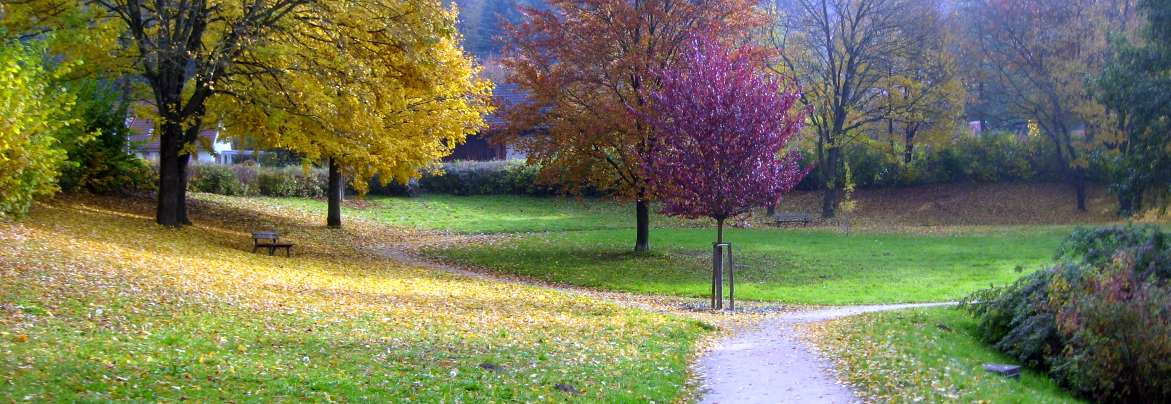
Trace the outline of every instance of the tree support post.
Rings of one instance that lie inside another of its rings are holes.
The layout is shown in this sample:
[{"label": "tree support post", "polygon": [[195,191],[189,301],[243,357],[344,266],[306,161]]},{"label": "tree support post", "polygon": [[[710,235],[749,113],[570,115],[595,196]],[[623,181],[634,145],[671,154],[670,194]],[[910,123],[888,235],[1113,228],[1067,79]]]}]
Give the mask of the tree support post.
[{"label": "tree support post", "polygon": [[728,285],[729,293],[729,301],[728,310],[735,311],[734,286],[734,261],[732,247],[731,243],[718,242],[713,244],[713,271],[711,304],[713,309],[719,310],[723,309],[723,276],[725,265],[725,255],[727,260]]}]

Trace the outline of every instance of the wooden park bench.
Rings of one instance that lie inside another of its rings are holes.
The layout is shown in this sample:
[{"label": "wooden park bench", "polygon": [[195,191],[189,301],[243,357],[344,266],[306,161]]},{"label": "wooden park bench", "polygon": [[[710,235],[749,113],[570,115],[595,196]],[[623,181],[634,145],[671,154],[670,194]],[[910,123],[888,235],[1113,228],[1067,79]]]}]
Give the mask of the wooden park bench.
[{"label": "wooden park bench", "polygon": [[781,212],[773,215],[773,224],[775,225],[782,226],[792,224],[799,224],[803,226],[807,226],[813,223],[814,219],[812,215],[802,212]]},{"label": "wooden park bench", "polygon": [[277,249],[283,249],[286,253],[286,257],[291,257],[292,243],[281,243],[279,240],[279,235],[275,232],[252,232],[252,238],[254,242],[253,253],[262,248],[267,249],[270,256],[274,255]]}]

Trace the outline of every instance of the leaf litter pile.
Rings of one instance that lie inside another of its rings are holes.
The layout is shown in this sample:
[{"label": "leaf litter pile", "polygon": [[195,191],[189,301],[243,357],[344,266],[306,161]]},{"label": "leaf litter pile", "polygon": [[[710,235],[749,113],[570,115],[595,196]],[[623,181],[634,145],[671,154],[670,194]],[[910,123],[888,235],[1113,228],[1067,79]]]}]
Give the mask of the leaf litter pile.
[{"label": "leaf litter pile", "polygon": [[[195,225],[177,230],[154,225],[151,200],[72,197],[37,206],[29,218],[17,223],[0,223],[0,400],[176,400],[189,399],[308,400],[529,401],[674,401],[687,393],[687,361],[707,326],[696,320],[627,307],[586,296],[396,264],[367,247],[399,242],[418,236],[368,222],[350,221],[344,230],[330,230],[318,225],[325,213],[275,208],[261,200],[198,195],[192,210]],[[250,231],[273,230],[295,245],[293,258],[251,253]]]}]

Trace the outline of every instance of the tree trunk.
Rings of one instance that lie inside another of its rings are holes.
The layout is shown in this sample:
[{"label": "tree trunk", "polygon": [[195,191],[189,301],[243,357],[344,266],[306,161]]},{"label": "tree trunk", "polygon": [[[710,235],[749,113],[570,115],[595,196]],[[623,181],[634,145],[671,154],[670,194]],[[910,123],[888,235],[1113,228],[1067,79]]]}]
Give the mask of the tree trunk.
[{"label": "tree trunk", "polygon": [[915,131],[907,129],[905,132],[904,163],[909,164],[913,161],[914,145],[913,140],[915,135]]},{"label": "tree trunk", "polygon": [[1073,183],[1076,194],[1077,210],[1081,212],[1087,211],[1086,200],[1086,173],[1084,168],[1077,167],[1073,169]]},{"label": "tree trunk", "polygon": [[634,252],[649,252],[649,202],[640,197],[636,202],[636,242]]},{"label": "tree trunk", "polygon": [[716,245],[713,245],[713,261],[712,284],[712,309],[722,309],[723,263],[723,247],[718,244],[723,244],[723,230],[724,218],[717,218],[717,228],[718,228]]},{"label": "tree trunk", "polygon": [[192,223],[189,218],[188,213],[188,207],[186,203],[186,196],[190,177],[189,172],[191,154],[183,154],[178,157],[179,163],[179,168],[178,177],[179,181],[178,190],[178,206],[179,212],[178,216],[181,224],[186,225],[191,225]]},{"label": "tree trunk", "polygon": [[189,155],[180,156],[182,127],[177,123],[170,123],[165,119],[161,127],[159,165],[159,174],[158,195],[156,214],[156,222],[161,225],[175,227],[191,223],[188,219],[185,205],[187,164],[189,160]]},{"label": "tree trunk", "polygon": [[770,218],[774,217],[776,214],[776,210],[778,203],[779,202],[775,199],[768,204],[766,208],[767,210],[766,215]]},{"label": "tree trunk", "polygon": [[894,126],[893,119],[887,119],[887,132],[888,130],[887,137],[891,156],[897,156],[895,143],[894,136]]},{"label": "tree trunk", "polygon": [[1128,191],[1122,191],[1118,193],[1119,209],[1118,216],[1125,217],[1129,217],[1140,212],[1142,208],[1143,192],[1140,190],[1130,190]]},{"label": "tree trunk", "polygon": [[327,220],[327,226],[331,228],[341,228],[341,206],[344,190],[343,181],[339,166],[333,158],[330,158],[329,165],[328,181],[327,200],[328,207]]},{"label": "tree trunk", "polygon": [[718,219],[717,220],[718,229],[717,236],[717,243],[723,243],[723,232],[724,220],[726,219],[720,218]]},{"label": "tree trunk", "polygon": [[841,181],[839,172],[840,160],[840,147],[832,146],[827,149],[826,165],[822,167],[826,179],[825,188],[823,192],[822,211],[822,218],[829,219],[835,217],[836,209],[840,197]]}]

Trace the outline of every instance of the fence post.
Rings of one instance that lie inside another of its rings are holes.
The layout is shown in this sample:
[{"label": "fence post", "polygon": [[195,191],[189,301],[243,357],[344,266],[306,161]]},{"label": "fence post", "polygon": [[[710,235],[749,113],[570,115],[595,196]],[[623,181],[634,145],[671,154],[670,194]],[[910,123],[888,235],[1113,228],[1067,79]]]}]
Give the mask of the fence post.
[{"label": "fence post", "polygon": [[712,295],[712,308],[717,310],[722,309],[723,303],[722,295],[723,267],[723,244],[713,243],[713,272]]},{"label": "fence post", "polygon": [[735,266],[733,256],[733,249],[731,243],[725,243],[727,248],[729,283],[729,310],[735,312],[734,284],[734,276]]}]

